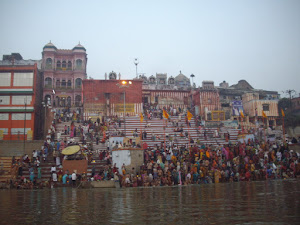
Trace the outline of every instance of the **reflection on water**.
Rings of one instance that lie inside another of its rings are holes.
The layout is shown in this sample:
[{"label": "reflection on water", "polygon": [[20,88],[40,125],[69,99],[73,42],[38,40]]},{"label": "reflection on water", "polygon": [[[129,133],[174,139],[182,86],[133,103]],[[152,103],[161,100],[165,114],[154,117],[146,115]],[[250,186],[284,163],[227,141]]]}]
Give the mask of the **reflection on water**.
[{"label": "reflection on water", "polygon": [[66,188],[35,190],[0,190],[0,224],[222,224],[253,224],[257,223],[264,224],[296,224],[300,218],[300,180],[279,180],[278,181],[250,182],[198,185],[183,187],[132,188],[124,189],[86,189]]}]

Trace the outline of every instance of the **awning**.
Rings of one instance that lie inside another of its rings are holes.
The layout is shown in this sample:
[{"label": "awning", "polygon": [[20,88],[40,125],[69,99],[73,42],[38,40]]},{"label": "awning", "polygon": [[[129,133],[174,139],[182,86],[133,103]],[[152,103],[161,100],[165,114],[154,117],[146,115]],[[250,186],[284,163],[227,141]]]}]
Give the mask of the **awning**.
[{"label": "awning", "polygon": [[78,145],[74,145],[76,146],[70,146],[62,150],[62,154],[65,155],[72,155],[76,153],[80,150],[80,146]]}]

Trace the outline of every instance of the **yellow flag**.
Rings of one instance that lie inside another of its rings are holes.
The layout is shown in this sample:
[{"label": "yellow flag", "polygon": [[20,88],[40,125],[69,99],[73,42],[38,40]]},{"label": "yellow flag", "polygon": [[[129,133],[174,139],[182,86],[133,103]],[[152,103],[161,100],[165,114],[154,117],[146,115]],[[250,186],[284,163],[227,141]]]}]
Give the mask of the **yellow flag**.
[{"label": "yellow flag", "polygon": [[163,109],[163,118],[164,116],[167,120],[169,118],[169,114]]},{"label": "yellow flag", "polygon": [[144,118],[142,113],[140,113],[140,120],[142,123]]},{"label": "yellow flag", "polygon": [[240,115],[243,119],[245,117],[242,110],[240,111]]},{"label": "yellow flag", "polygon": [[262,109],[262,117],[267,118],[267,117],[264,111]]},{"label": "yellow flag", "polygon": [[285,117],[285,114],[283,109],[281,109],[282,118],[283,117]]},{"label": "yellow flag", "polygon": [[187,113],[187,118],[189,122],[193,116],[192,113],[191,114],[188,110]]}]

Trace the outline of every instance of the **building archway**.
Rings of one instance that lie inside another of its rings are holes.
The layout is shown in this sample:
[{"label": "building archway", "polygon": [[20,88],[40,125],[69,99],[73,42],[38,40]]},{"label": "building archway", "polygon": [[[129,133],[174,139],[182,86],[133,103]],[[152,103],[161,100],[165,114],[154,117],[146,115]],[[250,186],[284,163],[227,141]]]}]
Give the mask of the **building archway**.
[{"label": "building archway", "polygon": [[71,97],[69,95],[67,98],[67,106],[70,107],[71,107]]},{"label": "building archway", "polygon": [[76,107],[80,107],[81,103],[81,96],[79,95],[78,94],[75,98],[75,105]]},{"label": "building archway", "polygon": [[82,79],[81,78],[77,78],[75,81],[75,88],[81,88],[82,84]]},{"label": "building archway", "polygon": [[76,69],[81,70],[82,68],[82,60],[81,59],[77,59],[76,62]]},{"label": "building archway", "polygon": [[45,95],[44,102],[45,103],[48,105],[51,105],[51,95]]},{"label": "building archway", "polygon": [[45,80],[44,87],[49,88],[53,87],[52,86],[52,79],[49,77],[48,76]]},{"label": "building archway", "polygon": [[46,69],[52,69],[52,59],[51,58],[47,58],[46,61]]}]

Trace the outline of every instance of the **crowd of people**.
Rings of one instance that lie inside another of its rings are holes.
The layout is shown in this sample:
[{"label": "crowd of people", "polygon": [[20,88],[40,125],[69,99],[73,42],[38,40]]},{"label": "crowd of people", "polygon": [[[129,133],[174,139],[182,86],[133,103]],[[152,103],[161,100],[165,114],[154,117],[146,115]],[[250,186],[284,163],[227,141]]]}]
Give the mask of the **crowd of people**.
[{"label": "crowd of people", "polygon": [[[174,128],[174,136],[167,134],[167,143],[166,147],[162,144],[152,148],[148,147],[144,149],[144,164],[139,168],[127,168],[124,164],[121,168],[117,168],[116,164],[112,164],[111,149],[123,147],[121,143],[109,142],[109,136],[124,136],[121,130],[122,118],[117,116],[98,119],[94,122],[91,120],[83,121],[80,113],[67,111],[57,112],[50,128],[44,144],[40,150],[34,150],[31,157],[25,154],[21,159],[12,159],[12,178],[9,185],[15,188],[37,188],[59,186],[76,186],[82,181],[110,180],[114,179],[118,181],[122,187],[152,186],[163,186],[197,184],[227,182],[252,181],[271,179],[279,179],[294,178],[300,176],[299,153],[290,149],[287,143],[280,140],[270,143],[256,139],[241,143],[222,145],[205,145],[199,140],[191,139],[190,146],[176,144],[177,132],[179,133],[178,138],[188,138],[188,134],[182,128],[189,122],[184,120],[185,110],[173,108],[169,108],[168,112],[173,115],[178,115],[177,119],[168,123]],[[97,155],[100,161],[106,161],[106,166],[98,172],[94,165],[90,175],[67,171],[63,172],[62,163],[63,159],[87,159],[90,164]],[[81,141],[81,149],[75,156],[63,156],[62,151],[65,147],[80,144],[74,139],[78,136]],[[145,111],[146,120],[151,121],[152,117],[162,118],[162,110],[151,108]],[[93,140],[98,146],[99,142],[106,146],[106,150],[96,152],[93,148]],[[52,162],[51,171],[42,171],[40,164],[46,162]],[[141,135],[141,139],[147,140],[146,130],[141,134],[136,129],[132,135],[137,137]],[[51,173],[51,178],[45,181],[41,181],[42,173]],[[58,130],[57,125],[62,122],[70,122],[62,130]],[[23,169],[29,169],[29,179],[24,178]],[[155,141],[161,137],[152,134],[151,139]],[[218,131],[211,138],[220,136]],[[202,135],[206,136],[204,128]],[[294,137],[290,142],[295,143]]]},{"label": "crowd of people", "polygon": [[295,178],[300,176],[299,153],[289,149],[288,145],[277,143],[262,143],[250,140],[246,143],[240,143],[233,145],[219,146],[215,147],[202,145],[199,146],[195,145],[189,149],[185,146],[178,147],[173,145],[165,151],[159,147],[155,149],[148,149],[144,151],[144,163],[139,169],[133,168],[128,171],[124,165],[119,169],[115,164],[108,168],[93,176],[93,180],[102,180],[113,179],[117,174],[121,187],[153,186],[165,186],[212,183],[227,182],[254,181],[270,179],[278,179]]}]

